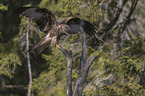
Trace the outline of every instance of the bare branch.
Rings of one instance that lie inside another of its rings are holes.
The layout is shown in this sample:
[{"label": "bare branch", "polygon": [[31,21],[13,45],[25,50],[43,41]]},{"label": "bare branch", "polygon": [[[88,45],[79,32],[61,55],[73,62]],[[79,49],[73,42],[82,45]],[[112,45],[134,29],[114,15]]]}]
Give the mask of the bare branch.
[{"label": "bare branch", "polygon": [[131,19],[132,14],[133,14],[135,9],[138,2],[138,0],[134,0],[134,2],[132,2],[132,5],[130,11],[128,15],[122,24],[122,25],[119,31],[118,36],[119,38],[120,36],[120,35],[126,28],[128,24],[130,24],[131,21],[134,21],[134,19]]},{"label": "bare branch", "polygon": [[[84,87],[85,82],[88,72],[88,71],[94,60],[96,56],[95,55],[91,55],[86,62],[86,45],[87,47],[86,42],[86,34],[83,32],[83,29],[82,31],[81,29],[82,33],[84,33],[83,35],[82,48],[82,55],[80,59],[80,69],[78,77],[74,88],[73,95],[74,96],[82,96],[82,92]],[[95,57],[92,57],[93,56]]]},{"label": "bare branch", "polygon": [[17,89],[21,88],[26,89],[28,88],[22,85],[6,85],[3,87],[8,88],[19,88]]},{"label": "bare branch", "polygon": [[131,18],[132,14],[133,14],[135,9],[138,2],[138,0],[134,0],[133,2],[132,0],[132,5],[130,9],[129,13],[125,20],[121,23],[121,26],[118,33],[118,38],[117,39],[120,43],[120,47],[123,48],[123,40],[122,42],[123,39],[121,35],[123,33],[127,26],[128,25],[133,21],[135,20]]},{"label": "bare branch", "polygon": [[80,61],[80,71],[86,62],[86,34],[83,34],[82,49],[82,55]]},{"label": "bare branch", "polygon": [[77,81],[76,82],[73,94],[73,96],[82,96],[82,93],[84,86],[85,81],[88,74],[89,69],[92,64],[94,61],[96,57],[96,55],[91,55],[88,59],[86,63],[82,69],[79,76],[78,77]]},{"label": "bare branch", "polygon": [[[27,61],[28,65],[29,77],[29,82],[28,91],[27,95],[30,96],[31,96],[31,92],[32,80],[32,76],[31,69],[30,56],[29,52],[27,51]],[[28,18],[26,22],[27,22],[27,27],[26,31],[27,29],[26,36],[26,40],[27,44],[26,45],[26,50],[30,50],[29,49],[29,23]]]},{"label": "bare branch", "polygon": [[61,46],[59,47],[60,49],[66,57],[67,59],[67,96],[72,96],[72,51],[71,50],[67,50],[63,49]]},{"label": "bare branch", "polygon": [[101,35],[102,38],[107,36],[103,36],[108,34],[105,34],[115,25],[119,18],[122,12],[124,7],[128,0],[124,0],[124,1],[121,8],[117,8],[119,9],[117,10],[114,18],[110,23],[105,26],[105,28],[99,31],[98,32],[98,33],[102,33],[103,37]]}]

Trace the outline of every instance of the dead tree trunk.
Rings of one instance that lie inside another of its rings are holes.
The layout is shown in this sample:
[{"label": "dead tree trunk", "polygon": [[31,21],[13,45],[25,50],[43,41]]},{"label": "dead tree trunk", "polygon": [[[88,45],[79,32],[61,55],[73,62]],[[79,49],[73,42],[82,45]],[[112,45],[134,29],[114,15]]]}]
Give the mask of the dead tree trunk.
[{"label": "dead tree trunk", "polygon": [[66,50],[65,50],[61,47],[59,47],[60,49],[66,57],[67,59],[67,96],[73,96],[71,95],[76,96],[82,96],[82,92],[84,87],[85,81],[89,71],[89,69],[96,57],[96,55],[91,55],[87,60],[86,62],[86,36],[84,33],[83,37],[82,48],[82,54],[81,58],[82,57],[80,61],[80,71],[78,75],[78,77],[74,88],[73,95],[72,92],[72,51]]},{"label": "dead tree trunk", "polygon": [[66,57],[67,59],[67,96],[72,96],[72,51],[70,50],[66,50],[61,47],[59,47],[60,49]]},{"label": "dead tree trunk", "polygon": [[87,60],[86,62],[86,45],[87,47],[86,42],[86,36],[84,33],[83,35],[82,50],[82,57],[80,59],[80,72],[79,72],[77,80],[74,88],[73,95],[74,96],[82,96],[82,92],[84,88],[85,81],[89,71],[89,69],[95,59],[96,55],[91,55]]},{"label": "dead tree trunk", "polygon": [[[28,91],[27,95],[30,96],[31,96],[31,92],[32,80],[32,76],[31,69],[30,56],[29,52],[27,51],[27,58],[28,68],[29,78],[29,82]],[[27,24],[26,27],[27,25],[26,29],[27,27],[26,31],[27,29],[26,36],[26,43],[27,41],[26,46],[26,50],[30,50],[29,49],[29,32],[28,34],[29,30],[29,22],[27,18],[27,22],[26,20]]]}]

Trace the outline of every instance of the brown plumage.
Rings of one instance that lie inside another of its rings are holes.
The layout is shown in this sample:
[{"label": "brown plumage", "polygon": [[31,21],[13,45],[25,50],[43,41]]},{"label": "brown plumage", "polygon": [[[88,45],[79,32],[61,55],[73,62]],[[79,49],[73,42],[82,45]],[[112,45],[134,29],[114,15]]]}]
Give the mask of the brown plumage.
[{"label": "brown plumage", "polygon": [[47,35],[38,43],[30,50],[32,51],[37,55],[41,54],[42,51],[47,47],[51,45],[51,46],[55,46],[63,35],[70,34],[77,34],[83,32],[84,32],[91,36],[96,36],[96,32],[95,30],[96,28],[89,22],[76,17],[68,17],[68,18],[64,20],[60,23],[57,22],[55,16],[53,12],[47,9],[43,8],[24,7],[22,7],[15,10],[15,13],[21,14],[26,16],[31,19],[35,21],[37,25],[40,30],[41,31],[47,33]]}]

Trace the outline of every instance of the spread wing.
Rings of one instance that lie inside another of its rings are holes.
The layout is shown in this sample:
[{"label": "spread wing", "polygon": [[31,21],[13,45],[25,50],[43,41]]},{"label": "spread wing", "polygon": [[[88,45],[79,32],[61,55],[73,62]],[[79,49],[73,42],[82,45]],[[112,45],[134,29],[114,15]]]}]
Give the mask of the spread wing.
[{"label": "spread wing", "polygon": [[67,24],[70,28],[70,32],[68,33],[72,34],[76,34],[80,32],[81,28],[85,31],[84,32],[91,36],[95,36],[96,32],[95,30],[96,28],[89,22],[85,20],[79,19],[81,18],[74,17],[70,17],[61,22],[63,24]]},{"label": "spread wing", "polygon": [[44,8],[39,8],[25,7],[21,7],[17,9],[16,8],[15,13],[22,14],[35,21],[40,30],[41,31],[45,31],[43,32],[51,30],[54,24],[56,24],[57,21],[56,20],[55,16],[52,11],[49,10]]}]

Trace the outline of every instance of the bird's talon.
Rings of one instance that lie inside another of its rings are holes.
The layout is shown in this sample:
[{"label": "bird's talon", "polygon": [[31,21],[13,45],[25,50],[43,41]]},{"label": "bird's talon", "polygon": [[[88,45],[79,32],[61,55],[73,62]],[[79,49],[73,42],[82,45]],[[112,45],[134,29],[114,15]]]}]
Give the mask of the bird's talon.
[{"label": "bird's talon", "polygon": [[66,35],[69,35],[67,32]]},{"label": "bird's talon", "polygon": [[61,46],[57,44],[56,43],[56,47],[59,48]]}]

